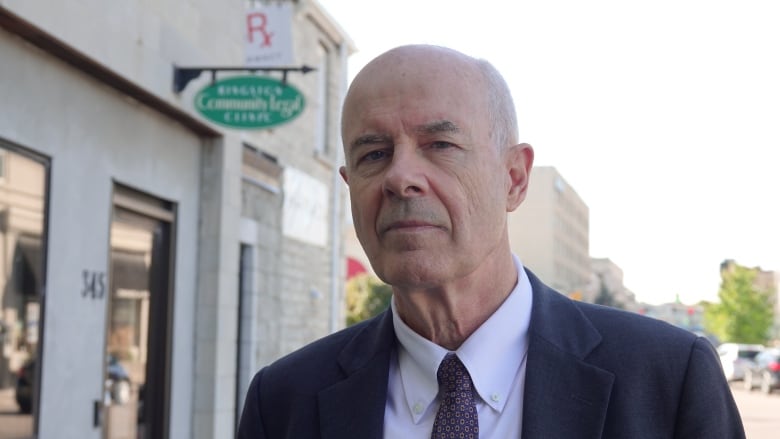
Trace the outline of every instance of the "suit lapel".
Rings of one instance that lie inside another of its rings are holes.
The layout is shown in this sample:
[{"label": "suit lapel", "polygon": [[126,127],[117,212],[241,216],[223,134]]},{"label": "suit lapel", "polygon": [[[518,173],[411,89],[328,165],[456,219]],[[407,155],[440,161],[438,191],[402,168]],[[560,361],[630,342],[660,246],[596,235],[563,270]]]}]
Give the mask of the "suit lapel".
[{"label": "suit lapel", "polygon": [[323,439],[364,438],[382,438],[384,414],[391,354],[395,341],[391,312],[387,310],[383,315],[372,322],[344,348],[339,357],[339,362],[345,374],[345,379],[319,392],[318,399],[320,414],[320,427]]},{"label": "suit lapel", "polygon": [[[533,290],[533,300],[525,383],[522,435],[526,439],[545,438],[601,438],[614,377],[612,373],[587,363],[584,358],[601,342],[601,336],[591,323],[571,301],[545,286],[532,273],[527,271]],[[339,362],[345,374],[345,379],[318,393],[322,439],[362,438],[369,439],[382,437],[390,358],[396,341],[389,310],[372,322],[345,347],[339,357]]]},{"label": "suit lapel", "polygon": [[587,363],[584,358],[601,342],[601,336],[591,323],[571,301],[543,285],[532,273],[528,272],[533,291],[532,315],[529,330],[529,347],[527,360],[523,409],[523,438],[601,438],[614,377],[612,373]]}]

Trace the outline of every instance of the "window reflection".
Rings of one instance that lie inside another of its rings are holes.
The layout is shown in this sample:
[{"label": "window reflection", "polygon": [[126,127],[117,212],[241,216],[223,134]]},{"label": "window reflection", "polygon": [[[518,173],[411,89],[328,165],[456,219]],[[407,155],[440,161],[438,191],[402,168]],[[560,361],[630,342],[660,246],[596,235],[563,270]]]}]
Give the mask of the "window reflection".
[{"label": "window reflection", "polygon": [[171,263],[170,250],[173,209],[170,203],[117,187],[111,230],[111,263],[109,279],[110,285],[105,354],[106,360],[104,411],[104,439],[140,439],[154,437],[166,437],[168,410],[167,397],[169,377],[169,354],[171,285],[169,275]]},{"label": "window reflection", "polygon": [[105,388],[105,395],[107,438],[115,439],[139,437],[138,424],[143,422],[142,409],[142,395],[146,380],[150,293],[149,288],[150,268],[153,240],[153,225],[150,220],[134,219],[132,215],[117,209],[111,231],[111,295],[106,352],[107,369]]},{"label": "window reflection", "polygon": [[36,411],[38,393],[38,358],[41,329],[41,302],[44,286],[44,236],[46,188],[46,168],[44,164],[12,151],[0,148],[0,393],[0,412],[8,414],[3,419],[3,426],[0,430],[0,438],[33,436],[33,415]]}]

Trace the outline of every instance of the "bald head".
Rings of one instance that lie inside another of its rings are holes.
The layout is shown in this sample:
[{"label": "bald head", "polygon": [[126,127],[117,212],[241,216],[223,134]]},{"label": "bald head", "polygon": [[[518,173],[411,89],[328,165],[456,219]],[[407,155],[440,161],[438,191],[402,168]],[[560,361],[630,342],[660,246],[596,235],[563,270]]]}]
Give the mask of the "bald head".
[{"label": "bald head", "polygon": [[351,104],[356,94],[373,91],[389,83],[407,82],[411,87],[407,92],[416,93],[425,93],[425,88],[444,82],[452,85],[450,93],[457,94],[466,89],[478,89],[478,102],[464,103],[469,106],[475,117],[483,116],[491,129],[491,139],[495,145],[502,148],[518,143],[518,130],[515,108],[508,86],[499,72],[487,61],[474,58],[449,48],[427,45],[410,45],[394,48],[380,55],[365,66],[354,79],[347,94],[344,105],[342,121],[342,133],[346,129],[356,108]]}]

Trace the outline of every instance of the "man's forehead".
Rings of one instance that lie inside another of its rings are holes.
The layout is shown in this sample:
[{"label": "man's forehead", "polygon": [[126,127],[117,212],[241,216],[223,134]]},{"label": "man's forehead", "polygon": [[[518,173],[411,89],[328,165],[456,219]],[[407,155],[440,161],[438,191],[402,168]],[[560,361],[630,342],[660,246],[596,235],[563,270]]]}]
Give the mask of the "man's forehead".
[{"label": "man's forehead", "polygon": [[453,65],[458,65],[461,69],[467,66],[474,66],[476,60],[473,58],[460,52],[445,47],[425,45],[412,45],[408,46],[402,46],[388,51],[380,55],[366,65],[366,70],[370,70],[374,68],[377,70],[384,70],[388,68],[394,68],[402,71],[409,69],[414,70],[418,68],[424,70],[439,66],[444,69],[446,69]]},{"label": "man's forehead", "polygon": [[354,94],[380,94],[389,90],[405,87],[411,89],[418,88],[422,91],[430,90],[432,86],[444,83],[463,86],[473,85],[475,81],[479,82],[481,75],[475,59],[450,49],[433,46],[405,46],[382,54],[367,64],[356,76],[351,84],[348,96]]},{"label": "man's forehead", "polygon": [[361,136],[377,139],[376,135],[392,135],[404,130],[407,134],[462,133],[472,130],[480,115],[486,114],[487,94],[483,89],[483,78],[473,59],[448,49],[424,47],[409,47],[388,52],[369,63],[355,78],[347,94],[343,109],[342,126],[345,143],[352,144]]}]

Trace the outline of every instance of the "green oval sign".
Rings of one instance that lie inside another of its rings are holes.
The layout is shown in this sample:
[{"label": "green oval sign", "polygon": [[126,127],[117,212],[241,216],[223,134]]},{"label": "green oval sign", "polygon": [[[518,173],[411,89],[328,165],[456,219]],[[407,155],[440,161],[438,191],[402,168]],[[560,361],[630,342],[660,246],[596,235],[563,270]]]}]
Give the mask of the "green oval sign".
[{"label": "green oval sign", "polygon": [[194,107],[206,118],[216,123],[229,127],[245,129],[258,129],[267,128],[287,122],[295,118],[303,111],[305,102],[303,95],[295,88],[288,84],[284,84],[277,80],[265,77],[253,76],[240,76],[217,81],[199,91],[195,98]]}]

